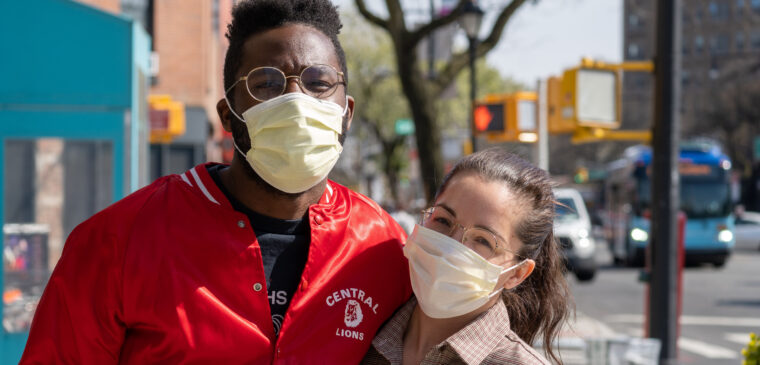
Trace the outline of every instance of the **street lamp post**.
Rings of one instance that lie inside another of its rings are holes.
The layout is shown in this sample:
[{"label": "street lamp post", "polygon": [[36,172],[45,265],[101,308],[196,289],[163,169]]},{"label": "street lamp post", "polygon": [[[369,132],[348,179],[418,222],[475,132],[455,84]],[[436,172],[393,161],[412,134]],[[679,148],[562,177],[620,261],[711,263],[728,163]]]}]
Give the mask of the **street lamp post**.
[{"label": "street lamp post", "polygon": [[470,124],[471,136],[472,152],[476,152],[476,141],[474,120],[477,87],[476,80],[476,71],[475,62],[478,39],[478,35],[484,13],[474,0],[467,3],[464,8],[463,13],[459,20],[460,26],[464,29],[469,41],[470,82],[470,99],[471,103]]}]

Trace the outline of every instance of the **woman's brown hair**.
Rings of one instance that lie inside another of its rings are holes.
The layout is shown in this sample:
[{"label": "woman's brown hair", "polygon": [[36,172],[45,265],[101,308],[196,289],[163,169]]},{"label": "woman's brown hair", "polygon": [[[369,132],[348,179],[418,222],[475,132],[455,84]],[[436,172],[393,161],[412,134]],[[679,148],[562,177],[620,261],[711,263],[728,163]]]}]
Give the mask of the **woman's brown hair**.
[{"label": "woman's brown hair", "polygon": [[534,271],[524,282],[511,290],[504,290],[502,296],[508,310],[511,329],[526,343],[532,344],[538,335],[542,334],[543,348],[555,363],[561,363],[559,356],[552,349],[553,340],[557,338],[562,325],[568,318],[572,310],[572,301],[564,275],[566,270],[563,255],[553,236],[553,225],[555,214],[555,201],[549,174],[519,157],[500,148],[490,148],[467,156],[458,162],[445,177],[436,195],[436,199],[445,189],[453,177],[463,173],[472,173],[488,181],[501,181],[521,200],[517,203],[526,206],[521,220],[514,229],[523,245],[518,253],[521,257],[533,259],[536,263]]}]

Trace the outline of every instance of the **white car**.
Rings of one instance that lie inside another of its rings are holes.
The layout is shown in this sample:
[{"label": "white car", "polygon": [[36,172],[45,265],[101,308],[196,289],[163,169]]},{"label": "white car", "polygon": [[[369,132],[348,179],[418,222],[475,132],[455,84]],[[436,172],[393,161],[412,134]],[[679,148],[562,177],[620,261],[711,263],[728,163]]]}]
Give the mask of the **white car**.
[{"label": "white car", "polygon": [[750,250],[755,251],[760,250],[760,213],[756,212],[745,212],[735,220],[735,229],[734,233],[735,241],[735,250]]},{"label": "white car", "polygon": [[597,268],[597,264],[595,260],[596,245],[592,233],[592,227],[590,218],[581,195],[577,190],[570,188],[558,188],[553,191],[558,204],[556,208],[557,216],[554,223],[554,230],[555,236],[563,250],[568,268],[573,271],[579,281],[591,281],[595,275]]}]

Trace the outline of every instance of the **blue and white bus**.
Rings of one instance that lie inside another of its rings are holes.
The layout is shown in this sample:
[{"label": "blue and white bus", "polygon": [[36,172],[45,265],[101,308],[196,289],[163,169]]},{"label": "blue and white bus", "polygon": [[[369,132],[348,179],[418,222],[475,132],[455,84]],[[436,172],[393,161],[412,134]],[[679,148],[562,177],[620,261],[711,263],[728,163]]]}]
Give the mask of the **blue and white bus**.
[{"label": "blue and white bus", "polygon": [[[719,267],[725,264],[732,251],[734,244],[732,209],[729,178],[731,163],[718,144],[706,139],[681,143],[679,158],[680,188],[680,209],[688,216],[685,231],[685,250],[687,263],[711,263]],[[645,252],[650,237],[652,152],[648,146],[632,146],[625,151],[624,157],[610,164],[605,184],[606,222],[607,236],[615,262],[638,266],[643,265]]]}]

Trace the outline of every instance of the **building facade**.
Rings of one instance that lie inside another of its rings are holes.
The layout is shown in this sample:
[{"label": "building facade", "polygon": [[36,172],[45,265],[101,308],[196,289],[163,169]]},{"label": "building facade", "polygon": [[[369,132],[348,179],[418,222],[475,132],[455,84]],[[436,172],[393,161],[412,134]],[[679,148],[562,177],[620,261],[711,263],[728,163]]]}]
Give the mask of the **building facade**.
[{"label": "building facade", "polygon": [[[733,198],[751,210],[760,210],[760,153],[752,152],[760,142],[760,40],[760,0],[683,0],[681,12],[682,27],[681,62],[681,138],[709,137],[721,143],[733,162],[733,184],[741,186],[739,197]],[[656,55],[656,2],[652,0],[624,0],[624,60],[650,60]],[[623,94],[623,129],[648,129],[653,125],[654,79],[652,75],[640,73],[628,73],[624,75]]]},{"label": "building facade", "polygon": [[[682,90],[681,123],[684,136],[699,133],[699,126],[709,122],[705,119],[714,108],[716,97],[725,87],[747,77],[757,77],[756,69],[760,55],[760,0],[683,0],[682,5],[682,65],[681,82]],[[652,60],[656,51],[656,2],[652,0],[624,0],[624,60]],[[628,73],[624,76],[623,99],[623,129],[647,129],[652,126],[653,118],[654,79],[652,75],[641,73]]]},{"label": "building facade", "polygon": [[152,60],[150,91],[151,95],[169,95],[172,100],[183,103],[185,108],[185,133],[168,143],[151,143],[147,164],[151,181],[161,176],[184,171],[196,164],[207,161],[222,161],[221,144],[223,133],[216,112],[216,102],[223,97],[223,79],[222,75],[224,58],[228,44],[224,35],[231,18],[232,0],[77,0],[105,11],[126,16],[141,24],[152,38]]}]

